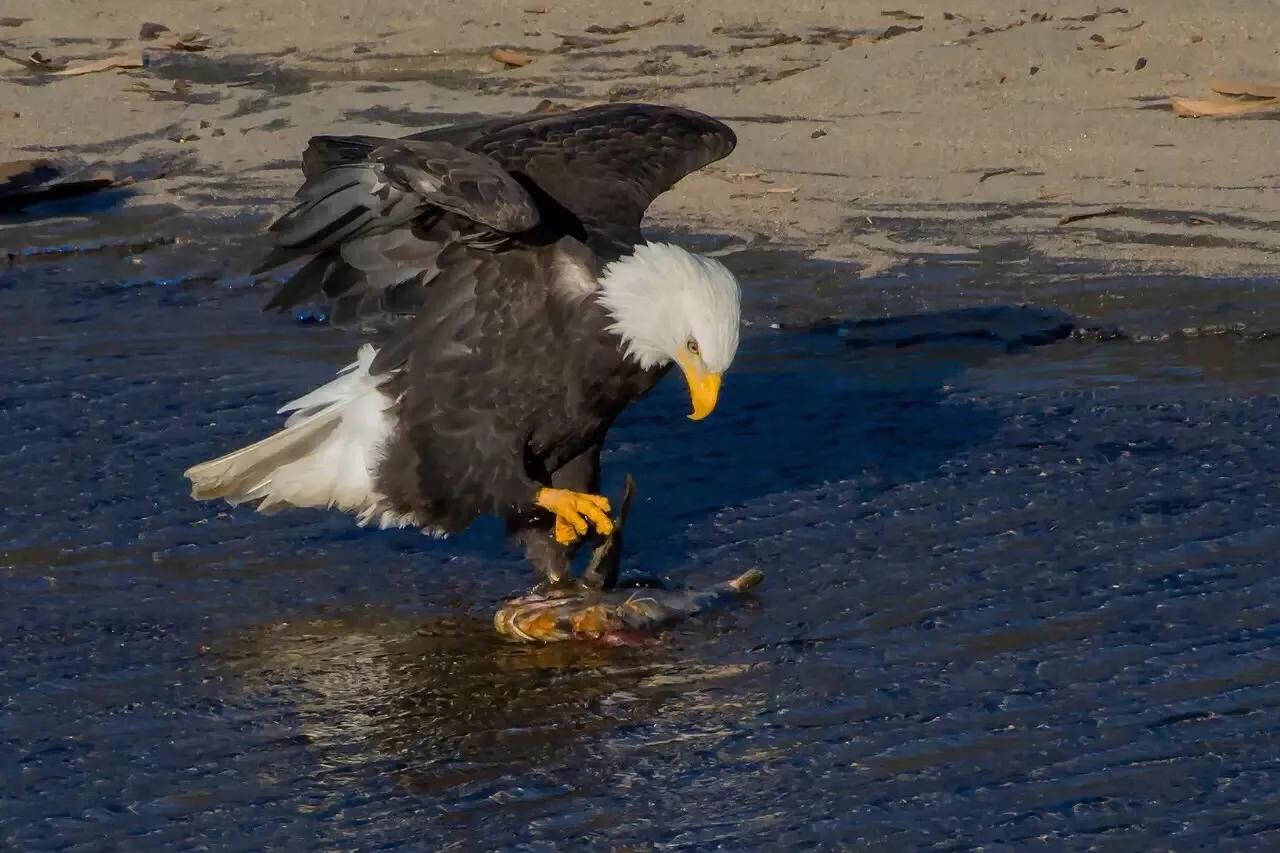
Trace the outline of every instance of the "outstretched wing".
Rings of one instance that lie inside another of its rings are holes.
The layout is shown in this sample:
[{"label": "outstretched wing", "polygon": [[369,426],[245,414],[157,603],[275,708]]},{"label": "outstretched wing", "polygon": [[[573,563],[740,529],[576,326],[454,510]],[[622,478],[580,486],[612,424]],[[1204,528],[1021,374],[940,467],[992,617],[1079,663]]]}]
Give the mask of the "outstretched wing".
[{"label": "outstretched wing", "polygon": [[305,256],[315,256],[275,293],[266,308],[287,308],[323,294],[335,302],[335,319],[345,320],[376,313],[401,313],[412,308],[421,286],[435,271],[435,260],[446,245],[458,239],[484,240],[525,231],[538,225],[539,214],[532,196],[505,170],[489,158],[445,142],[323,136],[312,139],[305,158],[307,179],[296,195],[298,203],[271,226],[276,246],[254,272],[262,272]]},{"label": "outstretched wing", "polygon": [[689,173],[730,154],[737,141],[725,124],[690,110],[642,104],[610,104],[565,113],[492,119],[434,129],[398,140],[366,136],[321,136],[313,138],[302,160],[306,179],[295,207],[272,226],[276,246],[256,271],[261,272],[302,257],[312,256],[271,298],[267,309],[284,309],[319,298],[330,302],[333,322],[375,321],[379,326],[417,312],[430,302],[430,285],[459,253],[444,251],[455,244],[488,247],[510,244],[514,235],[524,233],[528,245],[546,245],[565,235],[598,248],[640,242],[639,226],[651,201]]},{"label": "outstretched wing", "polygon": [[434,129],[406,137],[411,140],[446,142],[487,156],[555,202],[549,206],[540,198],[544,211],[553,206],[572,214],[588,232],[598,232],[620,240],[638,242],[640,224],[651,202],[690,173],[729,155],[736,147],[736,136],[728,126],[701,113],[680,108],[645,104],[608,104],[557,114],[543,114]]}]

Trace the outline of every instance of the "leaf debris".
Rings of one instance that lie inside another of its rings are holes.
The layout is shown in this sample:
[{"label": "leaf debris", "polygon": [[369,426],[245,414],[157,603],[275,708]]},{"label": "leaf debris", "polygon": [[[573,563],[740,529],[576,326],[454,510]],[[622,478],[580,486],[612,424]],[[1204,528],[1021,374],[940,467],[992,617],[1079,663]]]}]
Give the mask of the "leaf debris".
[{"label": "leaf debris", "polygon": [[77,76],[111,70],[122,69],[140,68],[144,66],[144,57],[139,53],[112,56],[73,65],[69,65],[61,70],[53,71],[51,75],[63,77]]},{"label": "leaf debris", "polygon": [[518,50],[507,48],[494,48],[490,53],[491,58],[509,68],[522,67],[529,64],[533,61],[532,57]]}]

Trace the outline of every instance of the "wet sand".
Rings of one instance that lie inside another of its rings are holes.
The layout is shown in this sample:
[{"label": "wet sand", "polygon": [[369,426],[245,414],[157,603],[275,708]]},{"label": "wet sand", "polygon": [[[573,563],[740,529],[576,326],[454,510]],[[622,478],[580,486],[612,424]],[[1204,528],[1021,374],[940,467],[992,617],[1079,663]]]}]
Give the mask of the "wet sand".
[{"label": "wet sand", "polygon": [[[5,53],[75,60],[145,50],[148,68],[56,80],[6,61],[0,138],[12,159],[33,152],[71,152],[153,178],[139,187],[148,197],[191,208],[275,211],[296,185],[295,164],[308,136],[318,132],[406,133],[454,116],[528,111],[545,99],[571,106],[607,100],[646,100],[684,104],[727,119],[741,135],[738,152],[659,201],[650,220],[857,261],[868,275],[914,263],[923,255],[970,253],[991,245],[1017,244],[1028,254],[1107,261],[1119,268],[1198,273],[1274,272],[1280,240],[1280,169],[1274,163],[1275,122],[1176,119],[1165,101],[1169,94],[1205,95],[1213,77],[1257,78],[1273,72],[1280,20],[1262,3],[1131,0],[1124,8],[1081,2],[914,2],[887,15],[881,0],[831,3],[752,0],[681,7],[659,2],[375,2],[363,8],[333,0],[303,4],[192,2],[181,6],[140,0],[10,1],[4,14],[21,23],[0,28]],[[189,54],[167,47],[192,29],[210,36],[209,50]],[[532,62],[509,69],[488,57],[494,47],[515,48]],[[1060,226],[1064,216],[1113,206],[1124,213]],[[144,21],[171,28],[151,42],[137,38]]]}]

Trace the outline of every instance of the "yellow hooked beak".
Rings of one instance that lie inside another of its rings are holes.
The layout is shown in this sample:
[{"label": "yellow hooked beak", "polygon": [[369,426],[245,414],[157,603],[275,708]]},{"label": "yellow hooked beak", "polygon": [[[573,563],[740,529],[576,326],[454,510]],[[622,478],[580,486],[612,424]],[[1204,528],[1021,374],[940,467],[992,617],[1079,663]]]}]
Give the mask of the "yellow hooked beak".
[{"label": "yellow hooked beak", "polygon": [[699,357],[685,348],[677,355],[677,361],[683,372],[688,385],[693,411],[688,417],[692,420],[699,421],[711,414],[717,403],[722,381],[722,374],[708,372]]}]

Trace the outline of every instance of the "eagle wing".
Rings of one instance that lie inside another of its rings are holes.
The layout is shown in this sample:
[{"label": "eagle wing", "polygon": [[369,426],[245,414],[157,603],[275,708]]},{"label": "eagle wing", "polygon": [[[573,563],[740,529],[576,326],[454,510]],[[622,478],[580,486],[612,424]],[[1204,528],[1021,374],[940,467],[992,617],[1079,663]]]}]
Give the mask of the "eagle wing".
[{"label": "eagle wing", "polygon": [[275,247],[255,270],[256,274],[304,257],[313,256],[272,297],[265,309],[285,309],[323,296],[332,301],[336,322],[412,314],[420,304],[421,287],[437,274],[436,260],[447,245],[458,240],[489,239],[528,230],[539,224],[539,211],[530,194],[494,160],[447,143],[362,137],[321,137],[312,138],[308,152],[305,184],[296,192],[297,204],[270,227]]},{"label": "eagle wing", "polygon": [[[306,256],[311,259],[277,290],[265,308],[282,310],[317,299],[329,302],[333,323],[359,323],[367,330],[383,332],[405,326],[405,320],[436,309],[437,279],[477,278],[470,268],[444,269],[463,254],[450,248],[495,249],[544,246],[567,236],[582,244],[614,248],[640,241],[639,225],[651,201],[687,174],[729,154],[737,142],[732,131],[722,123],[690,110],[641,104],[596,106],[566,113],[493,119],[435,129],[398,140],[369,136],[317,136],[302,157],[305,180],[294,207],[271,226],[275,247],[255,271],[262,272]],[[396,339],[408,333],[403,327],[376,366],[392,368]]]},{"label": "eagle wing", "polygon": [[578,222],[588,238],[595,233],[631,243],[640,241],[639,226],[651,202],[687,175],[729,155],[736,146],[736,135],[726,124],[692,110],[645,104],[606,104],[563,113],[490,120],[429,130],[406,138],[414,140],[447,142],[488,156],[512,173],[524,177],[551,200],[540,199],[545,213],[548,206]]}]

